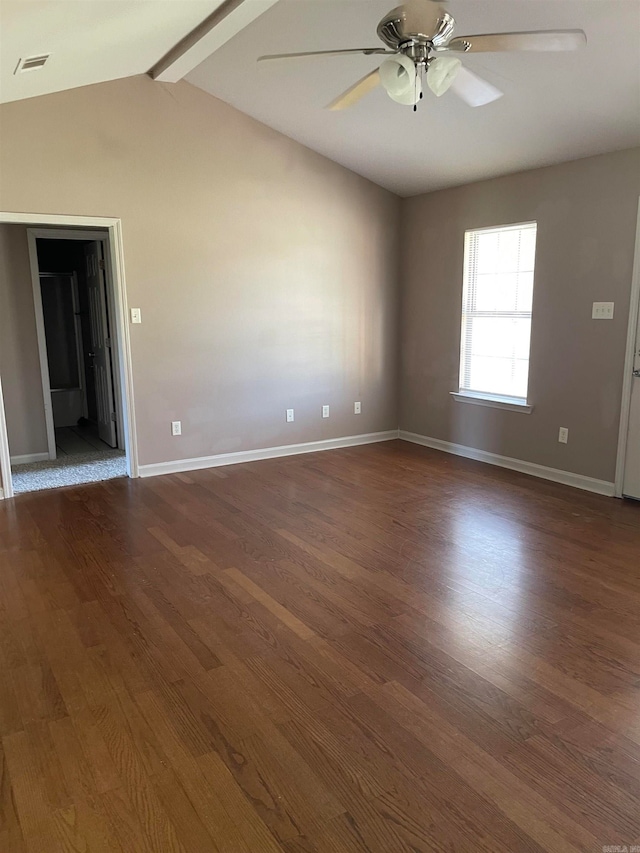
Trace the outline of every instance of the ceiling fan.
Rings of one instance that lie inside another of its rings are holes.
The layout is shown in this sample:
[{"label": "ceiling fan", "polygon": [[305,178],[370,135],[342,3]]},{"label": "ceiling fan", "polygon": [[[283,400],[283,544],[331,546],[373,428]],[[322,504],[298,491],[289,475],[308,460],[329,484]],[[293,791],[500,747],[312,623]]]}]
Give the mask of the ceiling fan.
[{"label": "ceiling fan", "polygon": [[382,18],[377,27],[377,34],[386,47],[363,48],[269,55],[259,57],[258,61],[266,61],[354,54],[388,56],[379,67],[358,81],[328,105],[328,110],[348,109],[380,84],[394,101],[417,108],[417,103],[423,97],[423,80],[438,98],[450,89],[471,107],[486,105],[504,94],[490,83],[466,68],[455,54],[512,51],[564,51],[575,50],[586,44],[586,34],[580,29],[468,35],[454,37],[455,20],[438,0],[409,0],[403,5],[395,8]]}]

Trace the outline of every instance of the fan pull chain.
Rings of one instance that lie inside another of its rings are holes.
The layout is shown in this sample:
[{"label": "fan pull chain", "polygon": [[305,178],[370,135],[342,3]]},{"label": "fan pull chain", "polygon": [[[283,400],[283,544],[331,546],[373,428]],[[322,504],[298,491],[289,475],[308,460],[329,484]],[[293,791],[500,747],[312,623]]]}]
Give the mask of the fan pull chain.
[{"label": "fan pull chain", "polygon": [[[414,104],[413,109],[414,113],[417,112],[417,102],[423,98],[424,67],[423,65],[420,65],[420,77],[419,79],[417,72],[414,83]],[[420,83],[420,93],[418,98],[418,78]]]}]

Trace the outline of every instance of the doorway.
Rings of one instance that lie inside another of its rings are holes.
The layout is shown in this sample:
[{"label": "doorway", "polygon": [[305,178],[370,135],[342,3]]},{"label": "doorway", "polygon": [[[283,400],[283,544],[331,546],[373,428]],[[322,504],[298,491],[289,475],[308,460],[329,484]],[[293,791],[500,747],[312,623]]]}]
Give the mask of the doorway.
[{"label": "doorway", "polygon": [[[10,423],[15,417],[11,385],[11,364],[0,363],[5,391],[4,404],[0,390],[0,469],[3,498],[23,492],[125,476],[137,476],[137,458],[132,410],[131,370],[119,220],[99,220],[83,229],[68,227],[73,223],[84,224],[91,220],[77,217],[62,217],[61,227],[26,227],[33,318],[40,377],[31,373],[29,382],[22,382],[17,391],[33,398],[35,384],[39,386],[40,403],[25,420],[41,445],[26,447],[24,433]],[[3,222],[34,221],[29,215],[0,214],[0,228]],[[39,432],[31,420],[43,422]]]},{"label": "doorway", "polygon": [[[14,458],[12,473],[14,494],[126,475],[125,447],[118,447],[119,428],[111,344],[113,322],[109,311],[104,244],[108,235],[100,233],[76,234],[74,239],[45,236],[47,231],[29,231],[29,246],[33,264],[37,265],[38,275],[33,281],[36,327],[45,334],[38,334],[39,355],[42,369],[47,375],[43,385],[45,410],[50,406],[52,418],[46,419],[49,460],[24,462]],[[53,421],[53,435],[48,434]]]}]

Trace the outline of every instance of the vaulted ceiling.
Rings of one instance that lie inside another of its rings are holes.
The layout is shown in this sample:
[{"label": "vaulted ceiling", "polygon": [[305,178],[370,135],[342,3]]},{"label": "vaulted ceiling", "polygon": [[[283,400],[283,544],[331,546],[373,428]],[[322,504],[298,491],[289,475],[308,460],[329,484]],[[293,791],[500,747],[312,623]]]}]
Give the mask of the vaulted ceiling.
[{"label": "vaulted ceiling", "polygon": [[[185,36],[220,6],[223,0],[0,0],[0,101],[7,102],[119,78],[145,73]],[[45,67],[37,71],[17,72],[18,63],[24,58],[50,54]]]},{"label": "vaulted ceiling", "polygon": [[[456,34],[581,27],[587,33],[588,46],[575,53],[523,53],[464,55],[465,65],[505,92],[502,98],[481,108],[470,108],[450,92],[438,100],[428,91],[416,112],[392,102],[381,88],[369,94],[349,111],[334,112],[324,109],[329,102],[379,63],[375,56],[352,56],[256,64],[258,56],[267,53],[377,46],[376,25],[393,4],[391,0],[217,0],[0,0],[0,101],[10,101],[147,72],[213,15],[231,7],[234,26],[216,24],[218,36],[201,38],[188,58],[163,79],[178,79],[185,74],[188,81],[298,141],[403,196],[640,144],[640,0],[450,0],[446,7],[456,20]],[[51,55],[42,71],[15,72],[20,59],[45,53]]]},{"label": "vaulted ceiling", "polygon": [[324,108],[334,97],[380,63],[377,57],[353,56],[255,64],[261,54],[381,45],[375,33],[378,21],[393,5],[393,0],[281,0],[193,71],[186,79],[261,121],[399,194],[407,195],[640,144],[640,2],[636,0],[451,0],[446,7],[456,19],[456,34],[579,27],[587,33],[588,45],[577,53],[537,53],[477,54],[463,57],[466,65],[505,92],[501,99],[484,107],[470,108],[450,92],[438,100],[427,92],[416,113],[391,101],[382,89],[375,90],[347,112],[330,112]]}]

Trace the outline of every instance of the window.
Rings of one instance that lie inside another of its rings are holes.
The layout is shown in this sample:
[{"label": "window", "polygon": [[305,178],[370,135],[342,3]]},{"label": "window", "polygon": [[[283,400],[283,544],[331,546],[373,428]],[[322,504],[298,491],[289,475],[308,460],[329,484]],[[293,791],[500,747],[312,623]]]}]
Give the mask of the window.
[{"label": "window", "polygon": [[526,405],[529,373],[529,357],[537,227],[535,222],[497,228],[466,231],[465,242],[460,370],[460,392],[465,396],[490,399],[518,405]]}]

